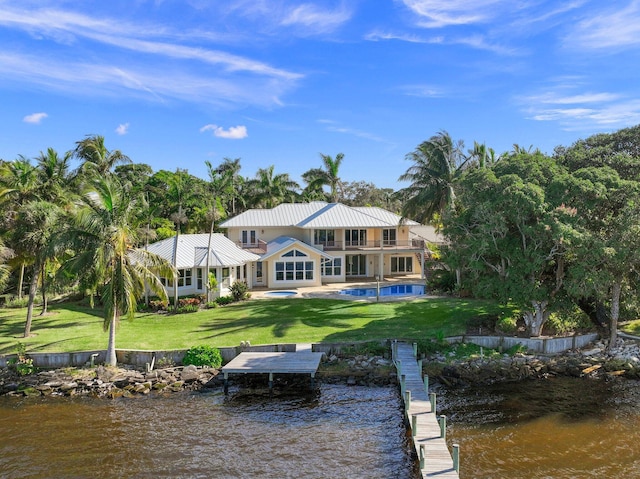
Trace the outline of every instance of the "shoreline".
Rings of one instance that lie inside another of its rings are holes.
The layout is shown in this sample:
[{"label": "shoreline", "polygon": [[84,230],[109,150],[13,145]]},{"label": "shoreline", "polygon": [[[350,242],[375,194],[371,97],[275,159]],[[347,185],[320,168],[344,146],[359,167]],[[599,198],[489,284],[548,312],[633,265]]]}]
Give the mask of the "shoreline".
[{"label": "shoreline", "polygon": [[[423,357],[423,373],[429,376],[430,381],[454,387],[545,379],[558,376],[606,380],[617,378],[640,379],[640,347],[636,341],[620,339],[612,352],[606,352],[606,342],[600,341],[583,350],[572,350],[553,356],[538,354],[517,353],[513,355],[472,356],[460,359],[451,359],[441,352]],[[209,367],[177,366],[146,371],[132,366],[112,368],[99,365],[94,367],[71,367],[38,371],[32,374],[22,375],[9,368],[0,368],[0,396],[26,397],[67,396],[84,396],[113,399],[117,398],[200,390],[222,387],[223,382],[219,369]],[[384,356],[371,354],[357,354],[349,357],[325,354],[317,374],[317,381],[331,384],[342,383],[348,385],[379,386],[398,385],[398,380],[393,363]],[[289,375],[277,377],[276,388],[308,388],[308,379]],[[261,387],[266,380],[258,376],[252,379],[240,375],[233,383],[250,388]]]}]

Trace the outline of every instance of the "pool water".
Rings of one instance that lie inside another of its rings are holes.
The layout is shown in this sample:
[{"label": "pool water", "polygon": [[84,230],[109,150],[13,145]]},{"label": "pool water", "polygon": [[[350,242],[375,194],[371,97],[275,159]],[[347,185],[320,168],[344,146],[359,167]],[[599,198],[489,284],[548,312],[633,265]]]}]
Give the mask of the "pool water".
[{"label": "pool water", "polygon": [[[425,286],[420,284],[397,284],[395,285],[380,286],[379,291],[379,296],[413,296],[425,294]],[[375,297],[377,293],[377,287],[369,287],[367,288],[351,288],[340,291],[340,294],[361,297]]]},{"label": "pool water", "polygon": [[297,292],[293,291],[270,291],[272,292],[267,292],[263,295],[270,297],[288,297],[297,295]]}]

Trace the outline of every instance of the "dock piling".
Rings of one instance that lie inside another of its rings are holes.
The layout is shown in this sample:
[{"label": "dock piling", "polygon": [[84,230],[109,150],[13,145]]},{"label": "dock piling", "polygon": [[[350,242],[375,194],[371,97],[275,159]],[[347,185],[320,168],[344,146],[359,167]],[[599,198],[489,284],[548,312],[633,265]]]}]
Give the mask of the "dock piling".
[{"label": "dock piling", "polygon": [[456,472],[459,473],[459,444],[453,444],[452,457],[453,462],[453,466]]},{"label": "dock piling", "polygon": [[446,440],[446,415],[441,415],[438,419],[440,426],[441,433],[440,437]]}]

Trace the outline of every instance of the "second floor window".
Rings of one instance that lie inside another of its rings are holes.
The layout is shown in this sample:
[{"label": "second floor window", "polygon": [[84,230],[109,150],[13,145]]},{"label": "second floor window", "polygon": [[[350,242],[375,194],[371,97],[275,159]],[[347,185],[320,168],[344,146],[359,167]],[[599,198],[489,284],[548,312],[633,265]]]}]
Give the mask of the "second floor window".
[{"label": "second floor window", "polygon": [[320,229],[314,231],[314,244],[318,245],[318,244],[326,246],[335,246],[335,230],[331,229]]},{"label": "second floor window", "polygon": [[345,244],[347,247],[352,246],[366,246],[367,242],[367,229],[346,229],[345,232]]},{"label": "second floor window", "polygon": [[383,232],[383,245],[386,246],[391,246],[396,245],[396,236],[397,234],[396,229],[384,229]]},{"label": "second floor window", "polygon": [[255,245],[257,242],[257,238],[256,231],[254,230],[242,230],[241,235],[241,239],[242,245]]}]

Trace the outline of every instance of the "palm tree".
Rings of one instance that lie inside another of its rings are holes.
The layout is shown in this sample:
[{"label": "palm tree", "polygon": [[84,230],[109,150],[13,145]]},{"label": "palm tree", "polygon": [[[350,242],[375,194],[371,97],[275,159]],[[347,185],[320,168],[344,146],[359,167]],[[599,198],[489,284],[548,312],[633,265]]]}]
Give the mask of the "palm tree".
[{"label": "palm tree", "polygon": [[5,286],[9,276],[10,272],[10,267],[6,264],[7,260],[11,259],[13,256],[13,251],[9,248],[5,246],[1,237],[0,240],[0,291],[2,291]]},{"label": "palm tree", "polygon": [[88,169],[93,173],[102,176],[109,174],[117,164],[131,163],[131,159],[119,150],[115,150],[111,151],[106,148],[104,136],[98,135],[89,135],[83,140],[76,142],[76,148],[74,151],[74,155],[83,162],[80,168],[80,172],[87,173]]},{"label": "palm tree", "polygon": [[41,152],[36,158],[37,164],[37,173],[38,181],[43,199],[50,201],[56,201],[64,200],[68,197],[70,176],[70,162],[73,152],[67,152],[61,158],[54,148],[48,148],[46,153]]},{"label": "palm tree", "polygon": [[288,173],[274,175],[274,164],[269,167],[257,170],[256,179],[248,180],[247,185],[254,205],[265,208],[272,208],[283,202],[289,201],[293,201],[297,195],[296,191],[299,187],[298,183],[290,179]]},{"label": "palm tree", "polygon": [[329,186],[330,192],[328,196],[329,201],[334,203],[339,201],[342,195],[342,182],[339,177],[338,172],[344,156],[342,153],[338,153],[334,159],[329,155],[325,155],[321,153],[320,156],[323,162],[324,168],[313,168],[301,175],[307,184],[303,194],[308,197],[316,197],[320,194],[324,196],[323,186]]},{"label": "palm tree", "polygon": [[[32,273],[29,291],[24,337],[29,337],[31,329],[35,297],[40,278],[44,278],[43,272],[47,261],[53,257],[53,244],[56,230],[60,225],[61,210],[57,205],[44,201],[33,201],[25,204],[18,212],[15,224],[14,239],[20,243],[23,251],[29,252],[32,263]],[[43,304],[43,314],[46,310],[46,295]],[[46,284],[42,284],[43,292]]]},{"label": "palm tree", "polygon": [[83,197],[83,204],[73,219],[73,225],[69,232],[68,238],[76,254],[65,265],[70,271],[81,273],[100,289],[100,296],[104,309],[104,329],[109,331],[109,337],[106,363],[112,366],[116,366],[115,341],[116,326],[123,315],[132,320],[136,310],[137,301],[142,295],[146,287],[166,301],[167,294],[158,277],[173,275],[173,268],[167,261],[143,249],[134,248],[136,240],[133,224],[136,205],[126,190],[114,176],[91,178],[88,190]]},{"label": "palm tree", "polygon": [[[0,219],[3,229],[10,231],[14,230],[17,213],[21,206],[30,201],[38,200],[42,190],[39,186],[38,171],[25,156],[19,156],[17,160],[10,162],[3,162],[0,166],[0,206],[4,213]],[[28,256],[19,243],[11,244],[16,253],[14,261],[19,267],[19,276],[17,288],[17,295],[20,300],[22,296],[24,274]]]},{"label": "palm tree", "polygon": [[341,181],[338,175],[339,168],[345,155],[341,153],[337,153],[334,160],[331,156],[320,153],[325,169],[327,185],[330,187],[330,199],[332,203],[338,202],[339,198],[338,190],[341,185]]},{"label": "palm tree", "polygon": [[411,185],[397,192],[403,203],[402,210],[403,217],[410,217],[417,221],[427,223],[431,221],[438,215],[442,215],[446,209],[455,207],[455,187],[466,167],[468,159],[463,155],[463,141],[454,142],[446,131],[442,131],[422,143],[412,152],[407,155],[407,159],[414,163],[404,174],[399,177],[399,181],[410,181]]}]

